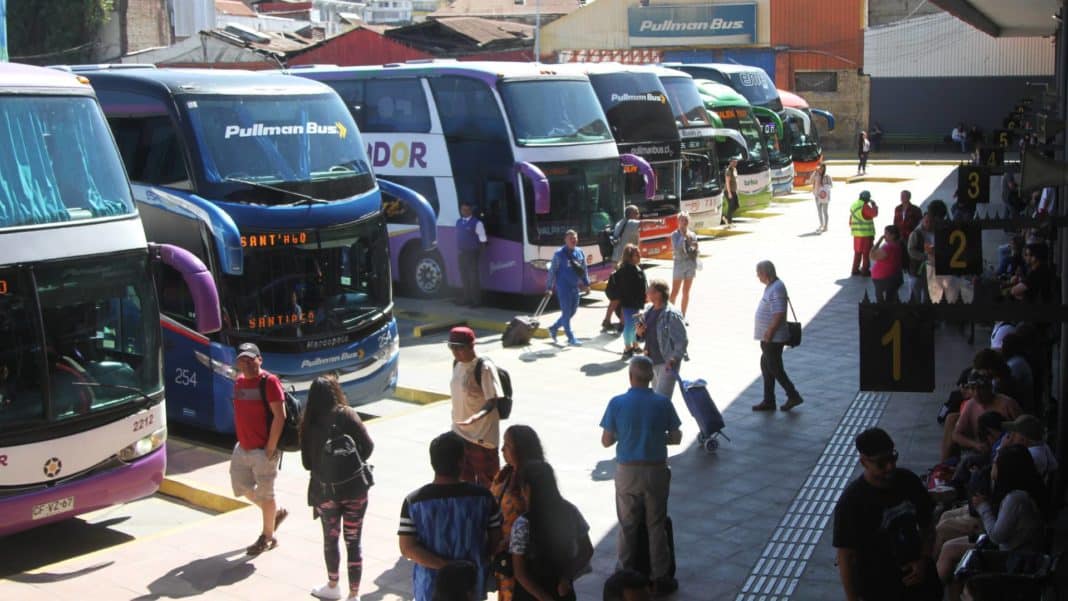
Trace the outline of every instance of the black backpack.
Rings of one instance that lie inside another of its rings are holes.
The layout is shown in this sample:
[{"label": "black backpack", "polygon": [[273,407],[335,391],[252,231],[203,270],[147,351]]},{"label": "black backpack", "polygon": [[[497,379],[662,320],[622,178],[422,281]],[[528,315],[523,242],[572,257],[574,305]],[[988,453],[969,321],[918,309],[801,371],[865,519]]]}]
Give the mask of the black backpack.
[{"label": "black backpack", "polygon": [[322,498],[335,501],[354,498],[365,492],[374,484],[372,466],[364,461],[359,451],[358,445],[351,435],[340,431],[336,423],[341,414],[335,414],[334,421],[320,451],[319,464],[317,475],[321,489]]},{"label": "black backpack", "polygon": [[[278,449],[284,451],[295,452],[300,450],[299,430],[304,410],[304,402],[293,395],[288,391],[283,390],[283,402],[285,409],[285,422],[278,443]],[[269,433],[273,420],[273,416],[266,398],[266,389],[268,377],[268,373],[262,373],[259,384],[260,398],[264,405]]]},{"label": "black backpack", "polygon": [[608,262],[612,260],[614,250],[620,241],[614,230],[611,226],[606,226],[601,231],[597,232],[596,237],[599,250],[602,256],[602,262]]},{"label": "black backpack", "polygon": [[[513,392],[511,380],[508,371],[496,365],[503,396],[496,399],[496,408],[501,419],[508,419],[511,413],[513,404],[512,394]],[[486,359],[480,356],[476,361],[475,370],[476,377],[475,380],[476,384],[481,391],[481,375]]]}]

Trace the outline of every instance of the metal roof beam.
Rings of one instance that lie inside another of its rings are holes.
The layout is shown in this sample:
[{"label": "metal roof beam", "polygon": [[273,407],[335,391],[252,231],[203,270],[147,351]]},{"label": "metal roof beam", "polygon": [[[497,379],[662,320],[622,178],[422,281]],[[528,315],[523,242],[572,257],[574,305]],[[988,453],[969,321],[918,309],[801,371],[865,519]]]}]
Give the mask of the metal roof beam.
[{"label": "metal roof beam", "polygon": [[968,0],[930,0],[931,3],[948,12],[963,21],[971,25],[977,29],[993,37],[1000,37],[1002,29],[984,13],[979,10]]}]

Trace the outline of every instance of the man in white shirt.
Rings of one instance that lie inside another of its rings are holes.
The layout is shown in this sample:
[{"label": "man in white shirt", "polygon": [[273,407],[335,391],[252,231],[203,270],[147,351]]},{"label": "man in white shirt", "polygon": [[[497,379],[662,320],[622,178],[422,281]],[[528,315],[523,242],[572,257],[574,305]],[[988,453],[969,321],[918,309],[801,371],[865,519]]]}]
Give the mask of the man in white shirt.
[{"label": "man in white shirt", "polygon": [[[496,408],[496,400],[502,396],[496,367],[488,359],[479,360],[474,350],[475,338],[474,332],[468,327],[459,326],[452,329],[449,336],[449,346],[454,358],[454,363],[450,389],[452,400],[452,430],[464,439],[465,446],[461,480],[489,487],[499,470],[499,428],[500,416]],[[474,373],[480,365],[480,373]]]}]

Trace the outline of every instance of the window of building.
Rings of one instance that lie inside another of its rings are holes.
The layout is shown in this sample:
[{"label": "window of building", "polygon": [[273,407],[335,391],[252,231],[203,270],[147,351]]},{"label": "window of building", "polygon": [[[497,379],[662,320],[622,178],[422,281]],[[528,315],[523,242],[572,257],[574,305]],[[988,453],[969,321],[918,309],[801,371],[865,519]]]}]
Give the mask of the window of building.
[{"label": "window of building", "polygon": [[795,72],[795,91],[800,92],[834,92],[838,91],[838,76],[837,72],[829,71],[810,71],[808,72]]}]

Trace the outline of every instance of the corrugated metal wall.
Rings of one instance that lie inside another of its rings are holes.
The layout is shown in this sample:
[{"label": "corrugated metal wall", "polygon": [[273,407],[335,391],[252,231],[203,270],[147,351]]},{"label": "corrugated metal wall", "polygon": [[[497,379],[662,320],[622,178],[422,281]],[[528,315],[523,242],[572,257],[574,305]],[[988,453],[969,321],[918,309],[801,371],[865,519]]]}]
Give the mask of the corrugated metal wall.
[{"label": "corrugated metal wall", "polygon": [[771,45],[779,49],[774,77],[777,86],[783,89],[794,89],[793,74],[795,70],[824,70],[857,69],[864,67],[864,28],[866,4],[863,0],[775,0],[771,5]]},{"label": "corrugated metal wall", "polygon": [[703,63],[734,63],[751,66],[758,67],[766,71],[770,77],[775,78],[776,60],[774,51],[769,48],[728,48],[726,49],[691,50],[664,51],[663,62]]},{"label": "corrugated metal wall", "polygon": [[864,68],[873,78],[916,77],[1019,76],[1036,75],[1054,75],[1054,45],[1049,39],[1013,37],[993,38],[948,14],[939,14],[910,20],[891,25],[869,28],[865,34],[864,47]]}]

